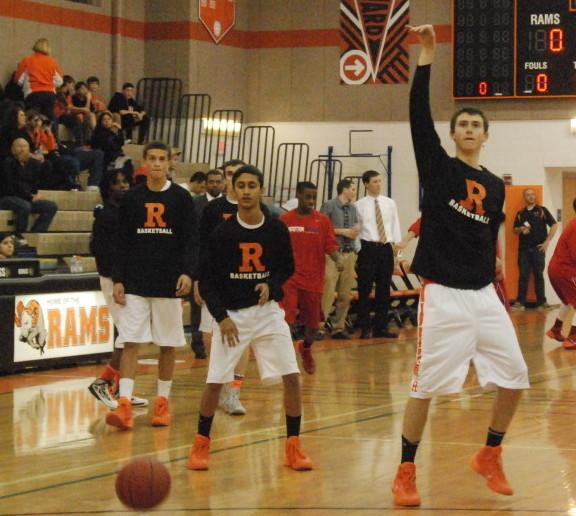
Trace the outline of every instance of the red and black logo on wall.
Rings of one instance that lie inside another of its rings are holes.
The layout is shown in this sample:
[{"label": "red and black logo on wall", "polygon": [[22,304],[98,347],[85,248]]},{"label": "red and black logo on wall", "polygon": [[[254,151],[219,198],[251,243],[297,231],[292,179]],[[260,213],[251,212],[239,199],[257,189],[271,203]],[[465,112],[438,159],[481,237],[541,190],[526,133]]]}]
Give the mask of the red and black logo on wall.
[{"label": "red and black logo on wall", "polygon": [[409,21],[409,0],[340,0],[340,26],[341,44],[340,75],[342,83],[352,85],[371,83],[396,84],[409,83],[409,60],[406,25]]}]

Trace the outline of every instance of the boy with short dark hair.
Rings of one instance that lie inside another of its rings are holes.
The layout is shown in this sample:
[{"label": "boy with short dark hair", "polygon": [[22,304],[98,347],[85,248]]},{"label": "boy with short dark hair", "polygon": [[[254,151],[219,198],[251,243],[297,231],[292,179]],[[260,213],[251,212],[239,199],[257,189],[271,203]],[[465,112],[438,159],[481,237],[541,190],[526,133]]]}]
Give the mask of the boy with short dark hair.
[{"label": "boy with short dark hair", "polygon": [[503,495],[513,495],[502,465],[502,441],[516,410],[523,390],[529,387],[527,368],[511,321],[492,283],[501,266],[497,257],[497,235],[503,216],[505,190],[503,181],[479,164],[481,149],[488,136],[483,115],[463,111],[455,120],[451,136],[456,146],[456,157],[449,156],[442,146],[432,118],[429,95],[430,70],[434,59],[436,40],[433,25],[408,28],[421,44],[421,51],[410,94],[410,119],[413,143],[420,182],[423,192],[421,237],[410,269],[424,279],[419,308],[418,347],[409,397],[405,411],[401,441],[402,456],[393,485],[394,501],[399,506],[419,506],[421,501],[416,484],[415,456],[425,426],[432,396],[460,393],[472,361],[481,387],[497,389],[485,444],[471,458],[472,469],[484,477],[489,489]]},{"label": "boy with short dark hair", "polygon": [[135,187],[126,194],[120,208],[117,250],[112,272],[114,301],[121,305],[119,317],[119,340],[116,346],[124,348],[121,359],[118,409],[109,413],[106,419],[107,423],[125,431],[134,427],[130,399],[133,393],[139,344],[153,342],[160,347],[158,374],[158,396],[154,405],[152,426],[168,426],[171,421],[168,399],[170,394],[175,360],[175,348],[186,345],[183,327],[181,298],[190,292],[192,272],[196,262],[197,240],[195,213],[190,195],[180,187],[167,180],[166,175],[170,165],[171,148],[162,142],[151,142],[144,149],[144,159],[149,171],[146,182]]},{"label": "boy with short dark hair", "polygon": [[[224,172],[225,188],[225,194],[206,205],[202,212],[199,229],[201,252],[205,249],[211,235],[220,224],[236,214],[238,210],[238,201],[232,183],[232,179],[236,171],[247,164],[243,160],[233,159],[226,162],[221,166]],[[238,363],[233,382],[225,385],[221,392],[220,406],[231,415],[243,415],[247,412],[240,400],[240,393],[249,359],[249,350],[247,350]],[[198,291],[198,283],[195,281],[195,296],[197,303],[201,305],[201,320],[199,328],[202,333],[205,346],[209,346],[212,333],[215,324],[213,318]]]},{"label": "boy with short dark hair", "polygon": [[[119,325],[120,304],[114,303],[112,274],[119,221],[118,216],[121,201],[131,185],[131,177],[121,170],[111,170],[106,173],[100,185],[100,191],[103,203],[94,209],[94,219],[90,244],[90,250],[95,259],[100,282],[100,286],[114,323],[117,329]],[[114,350],[108,363],[98,378],[91,383],[88,388],[90,393],[112,411],[119,406],[116,398],[120,376],[120,365],[122,349],[117,347],[115,338]],[[148,400],[132,396],[131,400],[132,406],[144,407],[148,405]]]},{"label": "boy with short dark hair", "polygon": [[100,113],[106,111],[106,106],[97,96],[98,91],[100,86],[100,82],[97,76],[89,76],[86,80],[90,100],[95,112]]},{"label": "boy with short dark hair", "polygon": [[138,140],[138,144],[143,144],[147,138],[150,124],[150,120],[143,107],[139,105],[135,98],[135,86],[128,82],[123,84],[121,92],[116,92],[111,99],[108,106],[109,111],[120,116],[122,128],[125,132],[126,138],[131,140],[134,127],[139,127]]},{"label": "boy with short dark hair", "polygon": [[312,353],[312,346],[322,318],[322,300],[325,272],[325,256],[329,255],[336,265],[338,271],[343,270],[343,260],[338,252],[339,248],[331,221],[326,215],[316,210],[317,186],[313,183],[304,180],[296,185],[297,208],[282,215],[281,219],[288,227],[294,253],[295,271],[292,277],[284,284],[284,297],[282,304],[288,324],[292,326],[296,323],[297,315],[304,328],[304,339],[297,344],[301,355],[304,370],[309,374],[314,374],[316,365]]},{"label": "boy with short dark hair", "polygon": [[[355,281],[356,274],[355,270],[357,245],[356,241],[359,234],[359,221],[357,212],[353,203],[356,198],[356,186],[350,178],[344,178],[337,183],[337,197],[326,201],[322,206],[320,211],[330,218],[334,228],[334,232],[340,246],[339,251],[343,264],[343,271],[338,271],[333,261],[327,257],[325,261],[326,271],[324,289],[322,299],[322,311],[326,320],[321,335],[325,336],[328,328],[327,321],[334,303],[335,311],[331,327],[332,331],[331,338],[347,340],[352,338],[346,331],[346,320],[350,304],[350,293]],[[336,300],[333,298],[336,292]]]},{"label": "boy with short dark hair", "polygon": [[206,187],[207,177],[206,173],[201,171],[197,171],[192,174],[188,183],[182,183],[179,185],[188,191],[192,197],[197,197],[203,195],[206,191]]},{"label": "boy with short dark hair", "polygon": [[206,387],[201,402],[197,434],[189,456],[188,469],[207,470],[208,466],[211,427],[222,385],[233,380],[236,365],[249,346],[254,350],[263,384],[283,381],[288,440],[285,449],[285,464],[295,470],[312,470],[312,463],[302,449],[299,438],[301,414],[301,403],[298,366],[288,327],[278,301],[283,297],[282,286],[294,271],[289,234],[285,226],[279,221],[263,213],[261,207],[263,175],[256,167],[243,166],[234,173],[232,183],[238,202],[238,212],[219,225],[210,236],[208,246],[202,257],[200,280],[200,291],[216,322]]}]

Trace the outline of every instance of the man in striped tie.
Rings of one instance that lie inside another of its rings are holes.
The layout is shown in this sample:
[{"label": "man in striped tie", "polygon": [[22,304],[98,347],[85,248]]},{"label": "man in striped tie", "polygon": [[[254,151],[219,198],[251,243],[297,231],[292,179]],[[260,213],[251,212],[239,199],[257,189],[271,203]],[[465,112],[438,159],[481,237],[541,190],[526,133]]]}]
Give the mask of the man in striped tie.
[{"label": "man in striped tie", "polygon": [[[362,339],[373,337],[396,338],[397,334],[388,331],[387,323],[388,317],[391,278],[394,270],[395,244],[401,240],[401,234],[398,214],[396,204],[392,199],[381,194],[381,178],[379,172],[372,170],[368,170],[362,175],[362,180],[366,188],[367,195],[355,203],[357,209],[361,227],[360,233],[361,249],[358,255],[357,266],[358,294],[358,316]],[[370,293],[375,283],[374,316],[373,324],[370,320]]]}]

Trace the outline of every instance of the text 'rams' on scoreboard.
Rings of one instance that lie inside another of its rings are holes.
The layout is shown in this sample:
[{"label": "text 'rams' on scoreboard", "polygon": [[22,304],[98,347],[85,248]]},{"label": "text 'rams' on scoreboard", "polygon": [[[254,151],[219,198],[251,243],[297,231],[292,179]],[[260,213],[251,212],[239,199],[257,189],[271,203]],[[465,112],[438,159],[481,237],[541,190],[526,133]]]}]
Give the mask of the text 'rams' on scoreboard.
[{"label": "text 'rams' on scoreboard", "polygon": [[474,98],[478,99],[576,97],[576,0],[453,0],[454,11],[453,30],[453,56],[454,60],[453,79],[453,94],[456,99]]}]

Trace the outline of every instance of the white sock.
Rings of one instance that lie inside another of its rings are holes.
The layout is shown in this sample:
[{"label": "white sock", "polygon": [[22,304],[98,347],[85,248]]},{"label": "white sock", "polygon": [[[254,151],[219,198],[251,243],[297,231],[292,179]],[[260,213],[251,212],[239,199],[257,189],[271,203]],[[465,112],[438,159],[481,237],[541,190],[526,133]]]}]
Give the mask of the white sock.
[{"label": "white sock", "polygon": [[565,321],[565,320],[568,315],[570,310],[570,306],[562,304],[557,315],[557,319],[561,321]]},{"label": "white sock", "polygon": [[158,396],[169,398],[171,390],[172,382],[172,380],[168,381],[158,379],[157,384],[157,385]]},{"label": "white sock", "polygon": [[131,399],[133,392],[135,383],[134,379],[128,378],[121,378],[119,382],[119,397],[125,397]]}]

